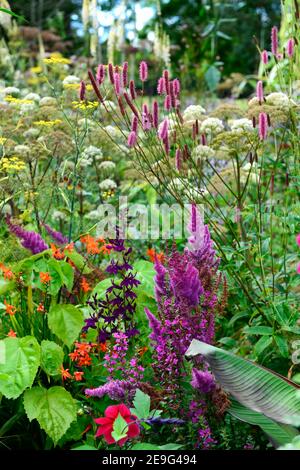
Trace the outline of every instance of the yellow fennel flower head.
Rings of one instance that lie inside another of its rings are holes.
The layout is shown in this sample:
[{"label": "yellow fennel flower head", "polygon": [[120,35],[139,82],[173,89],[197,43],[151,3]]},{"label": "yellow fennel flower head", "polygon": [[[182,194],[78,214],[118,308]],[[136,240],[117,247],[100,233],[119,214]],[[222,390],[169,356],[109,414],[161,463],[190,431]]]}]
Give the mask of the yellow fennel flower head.
[{"label": "yellow fennel flower head", "polygon": [[80,83],[65,83],[67,84],[63,84],[63,88],[66,89],[74,90],[78,90],[80,86]]},{"label": "yellow fennel flower head", "polygon": [[71,60],[67,58],[62,57],[60,54],[54,54],[49,58],[43,59],[43,62],[47,64],[70,64],[71,62]]},{"label": "yellow fennel flower head", "polygon": [[36,67],[31,67],[30,70],[31,73],[37,74],[42,73],[43,70],[42,69],[40,66],[34,66]]},{"label": "yellow fennel flower head", "polygon": [[3,137],[0,137],[0,145],[4,145],[7,139]]},{"label": "yellow fennel flower head", "polygon": [[35,102],[32,100],[26,99],[22,99],[16,98],[10,95],[8,95],[3,99],[6,101],[15,104],[20,104],[18,105],[27,104],[31,104]]},{"label": "yellow fennel flower head", "polygon": [[3,157],[0,161],[0,171],[6,173],[15,173],[24,170],[26,166],[24,162],[16,156],[11,156],[13,157]]},{"label": "yellow fennel flower head", "polygon": [[50,120],[48,121],[44,120],[36,121],[32,124],[39,126],[44,127],[52,127],[54,126],[62,123],[62,120],[58,119],[54,119],[56,120]]},{"label": "yellow fennel flower head", "polygon": [[75,109],[79,109],[84,111],[87,110],[92,110],[96,109],[99,105],[99,102],[97,101],[73,101],[72,104],[74,108]]}]

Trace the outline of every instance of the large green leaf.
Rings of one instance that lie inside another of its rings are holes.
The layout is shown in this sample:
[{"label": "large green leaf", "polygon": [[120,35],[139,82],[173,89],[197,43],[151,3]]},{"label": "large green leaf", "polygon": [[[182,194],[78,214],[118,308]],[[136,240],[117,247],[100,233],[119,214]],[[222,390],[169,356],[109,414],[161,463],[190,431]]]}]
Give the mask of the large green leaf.
[{"label": "large green leaf", "polygon": [[52,341],[43,340],[41,344],[41,367],[48,375],[53,376],[60,374],[60,367],[63,363],[64,354],[63,350],[59,345]]},{"label": "large green leaf", "polygon": [[0,349],[1,353],[0,358],[0,391],[6,398],[17,398],[26,388],[31,386],[33,382],[40,364],[40,347],[36,339],[30,335],[22,338],[6,338],[0,341]]},{"label": "large green leaf", "polygon": [[70,347],[77,338],[83,326],[84,322],[83,317],[83,313],[79,309],[74,306],[70,304],[58,304],[51,307],[48,316],[48,324],[51,331],[59,338],[69,347]]},{"label": "large green leaf", "polygon": [[141,283],[138,288],[138,292],[140,291],[144,293],[149,297],[154,298],[154,280],[155,272],[153,263],[145,260],[139,260],[133,264],[133,268],[136,273],[136,277]]},{"label": "large green leaf", "polygon": [[77,416],[77,409],[75,400],[72,398],[71,394],[62,387],[58,386],[55,386],[49,389],[46,389],[42,387],[35,387],[25,392],[24,397],[24,407],[29,420],[37,419],[40,426],[51,438],[56,443],[65,433]]},{"label": "large green leaf", "polygon": [[217,380],[225,390],[229,392],[241,403],[247,407],[279,422],[296,426],[300,425],[300,386],[271,371],[253,363],[223,350],[199,341],[193,340],[186,354],[188,356],[203,355],[209,364]]},{"label": "large green leaf", "polygon": [[265,416],[262,414],[245,407],[234,399],[231,399],[231,406],[227,411],[233,416],[238,419],[253,425],[259,426],[268,436],[275,447],[289,443],[295,436],[299,435],[298,431],[291,426],[278,423]]}]

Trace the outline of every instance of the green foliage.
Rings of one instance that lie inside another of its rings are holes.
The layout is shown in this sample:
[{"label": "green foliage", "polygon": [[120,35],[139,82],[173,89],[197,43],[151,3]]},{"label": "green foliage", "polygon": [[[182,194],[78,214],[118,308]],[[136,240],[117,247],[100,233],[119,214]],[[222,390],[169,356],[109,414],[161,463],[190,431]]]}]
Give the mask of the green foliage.
[{"label": "green foliage", "polygon": [[128,429],[128,425],[127,423],[120,413],[119,413],[117,417],[114,421],[113,426],[112,436],[115,440],[117,442],[123,438],[126,437]]},{"label": "green foliage", "polygon": [[0,361],[0,393],[6,397],[15,399],[21,395],[26,388],[31,387],[40,364],[40,347],[36,339],[31,336],[26,336],[22,338],[6,338],[0,341],[1,354]]},{"label": "green foliage", "polygon": [[48,316],[48,324],[51,331],[65,344],[70,348],[72,344],[77,338],[84,324],[83,319],[83,313],[79,309],[72,305],[68,304],[58,304],[51,307]]},{"label": "green foliage", "polygon": [[63,350],[59,345],[52,341],[47,340],[43,340],[41,344],[41,367],[46,373],[51,376],[57,376],[60,372],[60,368],[63,363],[64,354]]},{"label": "green foliage", "polygon": [[26,391],[24,395],[24,406],[27,416],[30,421],[36,419],[41,427],[50,437],[56,444],[65,433],[76,418],[76,404],[70,393],[60,386],[55,386],[48,389],[48,390],[42,387],[34,387],[31,389]]}]

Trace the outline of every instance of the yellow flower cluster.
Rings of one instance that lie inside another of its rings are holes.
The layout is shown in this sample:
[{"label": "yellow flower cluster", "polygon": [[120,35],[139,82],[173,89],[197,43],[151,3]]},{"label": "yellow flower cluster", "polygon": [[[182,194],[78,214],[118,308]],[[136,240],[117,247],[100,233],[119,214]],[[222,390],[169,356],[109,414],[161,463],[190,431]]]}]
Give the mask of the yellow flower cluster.
[{"label": "yellow flower cluster", "polygon": [[13,157],[3,157],[0,161],[0,171],[3,171],[9,173],[14,172],[18,172],[24,170],[26,166],[24,162],[14,155]]},{"label": "yellow flower cluster", "polygon": [[[66,89],[74,90],[78,90],[80,87],[80,83],[72,83],[68,84],[65,84],[62,86]],[[92,91],[93,89],[92,85],[91,84],[87,84],[86,86],[86,90],[88,91]]]},{"label": "yellow flower cluster", "polygon": [[5,143],[7,139],[3,137],[0,137],[0,145],[4,145],[4,143]]},{"label": "yellow flower cluster", "polygon": [[35,121],[34,124],[38,126],[51,127],[58,124],[62,123],[62,120],[58,119],[53,120],[45,121],[46,120]]},{"label": "yellow flower cluster", "polygon": [[10,102],[16,104],[32,104],[33,102],[33,100],[26,99],[22,99],[16,98],[10,95],[8,95],[5,97],[5,101]]},{"label": "yellow flower cluster", "polygon": [[71,63],[70,59],[65,58],[63,57],[59,57],[53,56],[47,59],[43,59],[43,62],[47,64],[69,64]]},{"label": "yellow flower cluster", "polygon": [[89,110],[97,108],[99,105],[100,104],[96,101],[90,102],[92,101],[73,101],[72,103],[74,108],[76,109],[85,110]]},{"label": "yellow flower cluster", "polygon": [[43,71],[41,67],[39,66],[34,66],[36,67],[31,67],[30,70],[31,73],[33,73],[37,74],[42,72]]}]

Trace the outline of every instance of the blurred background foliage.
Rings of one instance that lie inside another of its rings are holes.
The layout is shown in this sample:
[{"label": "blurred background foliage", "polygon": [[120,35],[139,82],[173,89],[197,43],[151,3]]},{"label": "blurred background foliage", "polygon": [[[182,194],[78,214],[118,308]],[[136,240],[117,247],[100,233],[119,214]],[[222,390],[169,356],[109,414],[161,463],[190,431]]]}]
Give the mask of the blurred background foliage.
[{"label": "blurred background foliage", "polygon": [[[256,72],[258,64],[257,44],[261,48],[269,48],[269,32],[272,25],[280,23],[281,0],[184,0],[144,0],[138,1],[124,0],[10,0],[10,7],[14,12],[24,17],[26,21],[18,21],[22,39],[29,44],[29,49],[34,51],[41,31],[45,50],[51,52],[57,50],[67,55],[93,57],[97,60],[105,62],[112,60],[117,63],[131,55],[131,61],[135,62],[143,57],[159,67],[166,66],[170,67],[173,73],[181,78],[184,87],[198,89],[204,86],[213,92],[218,88],[221,95],[225,95],[234,85],[242,82],[245,76],[250,76]],[[12,36],[2,25],[2,36],[13,45]],[[7,0],[0,0],[3,7]]]}]

